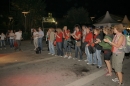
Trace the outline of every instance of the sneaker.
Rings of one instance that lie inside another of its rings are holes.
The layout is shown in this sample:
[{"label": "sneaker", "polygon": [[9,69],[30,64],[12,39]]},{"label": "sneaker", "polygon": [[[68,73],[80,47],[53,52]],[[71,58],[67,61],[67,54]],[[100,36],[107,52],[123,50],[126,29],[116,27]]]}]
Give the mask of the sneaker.
[{"label": "sneaker", "polygon": [[124,86],[124,83],[119,83],[119,85],[117,86]]},{"label": "sneaker", "polygon": [[62,57],[64,56],[59,56]]},{"label": "sneaker", "polygon": [[113,82],[118,82],[119,84],[119,79],[117,78],[112,79]]},{"label": "sneaker", "polygon": [[56,54],[51,54],[54,55]]},{"label": "sneaker", "polygon": [[73,58],[73,60],[76,60],[78,58]]},{"label": "sneaker", "polygon": [[52,53],[47,53],[50,54]]},{"label": "sneaker", "polygon": [[71,59],[73,57],[69,56],[68,59]]},{"label": "sneaker", "polygon": [[98,69],[99,67],[99,69],[103,67],[99,66],[97,66]]},{"label": "sneaker", "polygon": [[81,61],[83,60],[79,60],[77,61]]},{"label": "sneaker", "polygon": [[89,60],[86,60],[88,59],[84,60],[86,62]]},{"label": "sneaker", "polygon": [[86,63],[89,65],[90,65],[90,63]]},{"label": "sneaker", "polygon": [[69,56],[65,55],[64,58],[67,58]]}]

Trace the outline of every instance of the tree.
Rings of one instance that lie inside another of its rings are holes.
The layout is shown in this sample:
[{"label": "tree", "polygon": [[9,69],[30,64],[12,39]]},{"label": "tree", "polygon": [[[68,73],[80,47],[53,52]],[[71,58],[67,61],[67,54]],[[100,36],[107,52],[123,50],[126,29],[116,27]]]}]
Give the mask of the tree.
[{"label": "tree", "polygon": [[89,16],[89,14],[85,9],[81,7],[82,8],[73,8],[68,11],[66,19],[65,18],[66,25],[70,27],[70,28],[74,28],[72,27],[76,24],[91,24],[91,20]]},{"label": "tree", "polygon": [[11,4],[12,6],[11,11],[12,9],[12,14],[10,15],[13,15],[15,19],[15,24],[20,26],[21,23],[23,27],[24,25],[24,15],[21,13],[24,11],[29,11],[29,14],[25,15],[27,16],[26,20],[27,18],[27,28],[33,28],[31,27],[41,26],[42,24],[42,18],[45,13],[45,9],[46,5],[44,0],[12,0]]}]

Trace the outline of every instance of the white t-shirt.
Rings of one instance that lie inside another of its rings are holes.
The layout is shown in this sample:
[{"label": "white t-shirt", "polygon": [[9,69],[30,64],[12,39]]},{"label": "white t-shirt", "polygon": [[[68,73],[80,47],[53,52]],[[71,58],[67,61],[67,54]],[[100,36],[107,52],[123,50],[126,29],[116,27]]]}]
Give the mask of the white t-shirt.
[{"label": "white t-shirt", "polygon": [[13,33],[9,33],[10,39],[14,39],[15,34]]},{"label": "white t-shirt", "polygon": [[21,40],[22,34],[21,32],[16,32],[15,35],[16,35],[15,39],[17,40]]},{"label": "white t-shirt", "polygon": [[5,40],[6,36],[4,35],[0,35],[1,39],[1,40]]},{"label": "white t-shirt", "polygon": [[36,39],[38,38],[38,34],[40,33],[36,32],[33,32],[33,36],[35,40]]}]

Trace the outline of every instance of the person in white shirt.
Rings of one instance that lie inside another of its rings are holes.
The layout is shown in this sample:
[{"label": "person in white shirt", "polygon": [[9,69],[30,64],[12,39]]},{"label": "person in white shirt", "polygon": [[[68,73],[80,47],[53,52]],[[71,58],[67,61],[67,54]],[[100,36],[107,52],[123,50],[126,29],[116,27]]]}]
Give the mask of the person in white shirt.
[{"label": "person in white shirt", "polygon": [[43,43],[42,42],[44,34],[40,27],[39,27],[38,31],[39,30],[38,34],[39,32],[38,41],[38,47],[40,47],[42,51],[43,49]]},{"label": "person in white shirt", "polygon": [[20,46],[21,44],[22,33],[20,29],[19,31],[15,33],[15,40],[18,46],[16,47],[15,48],[15,52],[18,48],[20,52],[21,50]]},{"label": "person in white shirt", "polygon": [[6,49],[5,44],[5,39],[6,37],[4,33],[1,33],[0,38],[0,47],[1,51],[3,47],[4,48]]},{"label": "person in white shirt", "polygon": [[10,46],[11,50],[14,46],[14,39],[15,33],[14,35],[13,30],[11,30],[9,34],[10,44]]},{"label": "person in white shirt", "polygon": [[35,51],[38,46],[38,33],[35,28],[34,30],[33,28],[33,39],[34,45],[35,47],[34,49]]}]

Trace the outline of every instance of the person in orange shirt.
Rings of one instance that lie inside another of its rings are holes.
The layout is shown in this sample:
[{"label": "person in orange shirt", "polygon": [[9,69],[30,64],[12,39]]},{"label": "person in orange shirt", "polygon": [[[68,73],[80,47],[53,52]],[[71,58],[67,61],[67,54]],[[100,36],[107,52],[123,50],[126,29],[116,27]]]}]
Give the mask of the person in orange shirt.
[{"label": "person in orange shirt", "polygon": [[56,35],[55,33],[56,38],[56,42],[57,54],[58,56],[62,57],[63,55],[62,43],[63,39],[62,41],[63,37],[63,34],[61,28],[57,28],[56,31]]},{"label": "person in orange shirt", "polygon": [[71,42],[70,35],[70,30],[67,29],[67,26],[64,26],[63,31],[64,45],[64,54],[65,52],[64,58],[67,58],[68,56],[68,59],[72,58],[71,55],[71,46],[69,44],[70,40]]},{"label": "person in orange shirt", "polygon": [[81,61],[82,59],[82,54],[80,46],[81,48],[81,30],[80,32],[81,28],[80,25],[76,24],[74,27],[76,31],[73,35],[72,33],[72,36],[75,40],[76,41],[75,50],[75,58],[73,58],[74,60],[78,58],[78,52],[80,56],[80,59],[77,61]]}]

